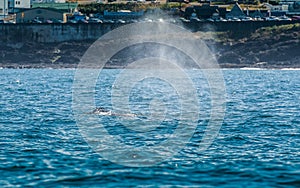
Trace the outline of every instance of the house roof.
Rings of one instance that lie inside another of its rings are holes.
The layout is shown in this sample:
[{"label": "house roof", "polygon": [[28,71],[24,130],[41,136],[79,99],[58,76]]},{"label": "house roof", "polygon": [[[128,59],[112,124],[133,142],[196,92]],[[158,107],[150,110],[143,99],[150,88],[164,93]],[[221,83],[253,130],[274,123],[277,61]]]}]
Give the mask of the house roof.
[{"label": "house roof", "polygon": [[260,10],[256,10],[253,12],[249,14],[253,17],[263,17],[263,15]]},{"label": "house roof", "polygon": [[18,14],[22,14],[22,12],[27,12],[31,11],[40,10],[40,9],[45,10],[52,11],[60,13],[64,13],[64,11],[62,10],[60,10],[52,8],[41,8],[37,7],[39,8],[24,9],[24,10],[17,13]]},{"label": "house roof", "polygon": [[245,15],[243,11],[238,3],[236,3],[228,14],[228,15],[236,17],[242,16],[246,16]]},{"label": "house roof", "polygon": [[62,10],[67,11],[71,9],[76,9],[78,5],[78,3],[34,3],[33,5],[32,3],[32,8],[48,8]]}]

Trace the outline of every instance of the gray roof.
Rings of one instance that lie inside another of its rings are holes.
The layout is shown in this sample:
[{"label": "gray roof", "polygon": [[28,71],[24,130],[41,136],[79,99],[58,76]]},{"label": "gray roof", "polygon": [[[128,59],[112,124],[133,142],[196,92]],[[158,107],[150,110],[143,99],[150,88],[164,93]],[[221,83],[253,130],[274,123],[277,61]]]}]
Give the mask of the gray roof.
[{"label": "gray roof", "polygon": [[227,15],[228,16],[237,17],[241,17],[245,16],[245,15],[243,11],[238,3],[236,3],[231,10]]},{"label": "gray roof", "polygon": [[260,10],[257,10],[249,15],[253,16],[251,17],[264,17],[262,13],[261,14]]},{"label": "gray roof", "polygon": [[32,6],[32,8],[49,8],[61,10],[65,11],[69,11],[68,10],[77,8],[78,4],[79,3],[33,3]]}]

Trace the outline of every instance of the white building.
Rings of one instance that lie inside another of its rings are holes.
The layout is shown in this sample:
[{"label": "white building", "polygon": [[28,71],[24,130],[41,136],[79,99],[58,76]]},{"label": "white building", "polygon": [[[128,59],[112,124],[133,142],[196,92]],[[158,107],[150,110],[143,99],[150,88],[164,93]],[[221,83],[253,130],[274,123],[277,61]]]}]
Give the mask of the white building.
[{"label": "white building", "polygon": [[32,3],[66,3],[66,0],[32,0]]},{"label": "white building", "polygon": [[8,0],[0,0],[0,20],[3,20],[6,16],[7,18],[8,12]]},{"label": "white building", "polygon": [[8,0],[9,2],[9,8],[12,9],[26,9],[31,8],[31,0]]},{"label": "white building", "polygon": [[289,10],[287,14],[296,15],[300,15],[300,0],[281,0],[279,3],[279,4],[288,6],[288,10]]},{"label": "white building", "polygon": [[266,3],[265,2],[265,7],[266,5],[267,9],[272,11],[273,12],[277,12],[282,11],[287,12],[288,10],[288,5],[284,4],[278,5],[273,5]]},{"label": "white building", "polygon": [[27,9],[31,8],[31,0],[8,0],[8,12],[10,13],[14,13],[18,12],[23,9]]}]

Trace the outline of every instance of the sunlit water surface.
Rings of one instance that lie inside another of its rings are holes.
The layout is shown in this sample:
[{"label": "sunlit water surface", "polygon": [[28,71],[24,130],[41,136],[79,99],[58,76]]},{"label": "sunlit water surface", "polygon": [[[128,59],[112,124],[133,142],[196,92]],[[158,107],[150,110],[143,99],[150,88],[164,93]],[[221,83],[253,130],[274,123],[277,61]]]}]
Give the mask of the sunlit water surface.
[{"label": "sunlit water surface", "polygon": [[[128,167],[113,163],[102,158],[98,153],[93,151],[89,144],[84,140],[76,123],[72,107],[72,87],[75,70],[30,69],[26,70],[2,69],[0,80],[0,143],[1,147],[0,156],[0,186],[47,186],[126,187],[149,185],[160,186],[235,187],[262,187],[287,186],[300,187],[300,81],[300,72],[296,70],[223,70],[227,93],[225,118],[219,133],[213,143],[206,151],[199,153],[197,148],[209,120],[210,98],[208,86],[200,71],[190,71],[191,79],[196,83],[193,87],[197,93],[199,108],[199,119],[197,123],[197,128],[189,142],[181,151],[163,162],[151,167]],[[159,99],[164,105],[166,120],[161,123],[160,128],[154,127],[155,131],[138,137],[135,132],[121,126],[115,117],[99,117],[107,129],[109,134],[121,137],[124,136],[124,143],[139,146],[144,145],[155,145],[166,139],[165,134],[172,134],[178,123],[176,114],[180,114],[180,98],[170,85],[162,80],[150,79],[143,84],[138,82],[133,88],[129,98],[132,112],[145,116],[150,116],[152,110],[149,106],[153,98]],[[111,89],[120,70],[104,70],[96,85],[95,102],[96,106],[111,108]]]}]

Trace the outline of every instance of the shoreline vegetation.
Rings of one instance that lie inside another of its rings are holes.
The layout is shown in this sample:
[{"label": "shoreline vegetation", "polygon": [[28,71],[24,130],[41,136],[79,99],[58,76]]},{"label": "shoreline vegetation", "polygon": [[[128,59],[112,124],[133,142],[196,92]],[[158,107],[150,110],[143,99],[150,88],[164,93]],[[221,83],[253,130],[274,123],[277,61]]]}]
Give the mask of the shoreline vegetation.
[{"label": "shoreline vegetation", "polygon": [[[198,35],[208,46],[218,61],[220,68],[242,68],[246,67],[253,68],[279,69],[288,68],[300,68],[300,23],[285,25],[261,28],[242,38],[236,38],[227,32],[196,32],[195,35]],[[93,44],[94,40],[84,40],[80,41],[71,41],[51,43],[27,42],[20,44],[7,43],[0,46],[0,68],[7,68],[76,68],[81,58],[88,48]],[[112,63],[108,63],[105,68],[123,68],[127,65],[125,63],[128,56],[124,55],[120,55],[111,59]]]},{"label": "shoreline vegetation", "polygon": [[[206,1],[201,2],[195,1],[182,1],[156,0],[148,0],[140,2],[136,1],[117,1],[109,3],[95,3],[83,4],[79,3],[78,10],[83,13],[88,15],[89,14],[93,14],[102,13],[106,10],[111,11],[128,10],[133,11],[141,11],[141,10],[145,11],[153,9],[169,10],[174,9],[182,10],[190,6],[207,4],[225,7],[228,9],[232,8],[236,2],[234,1]],[[250,10],[256,10],[258,9],[263,10],[267,10],[267,8],[263,1],[249,1],[247,2],[240,3],[241,8],[247,8]],[[268,1],[271,4],[278,4],[278,2]],[[72,2],[77,2],[75,1],[69,1]]]}]

